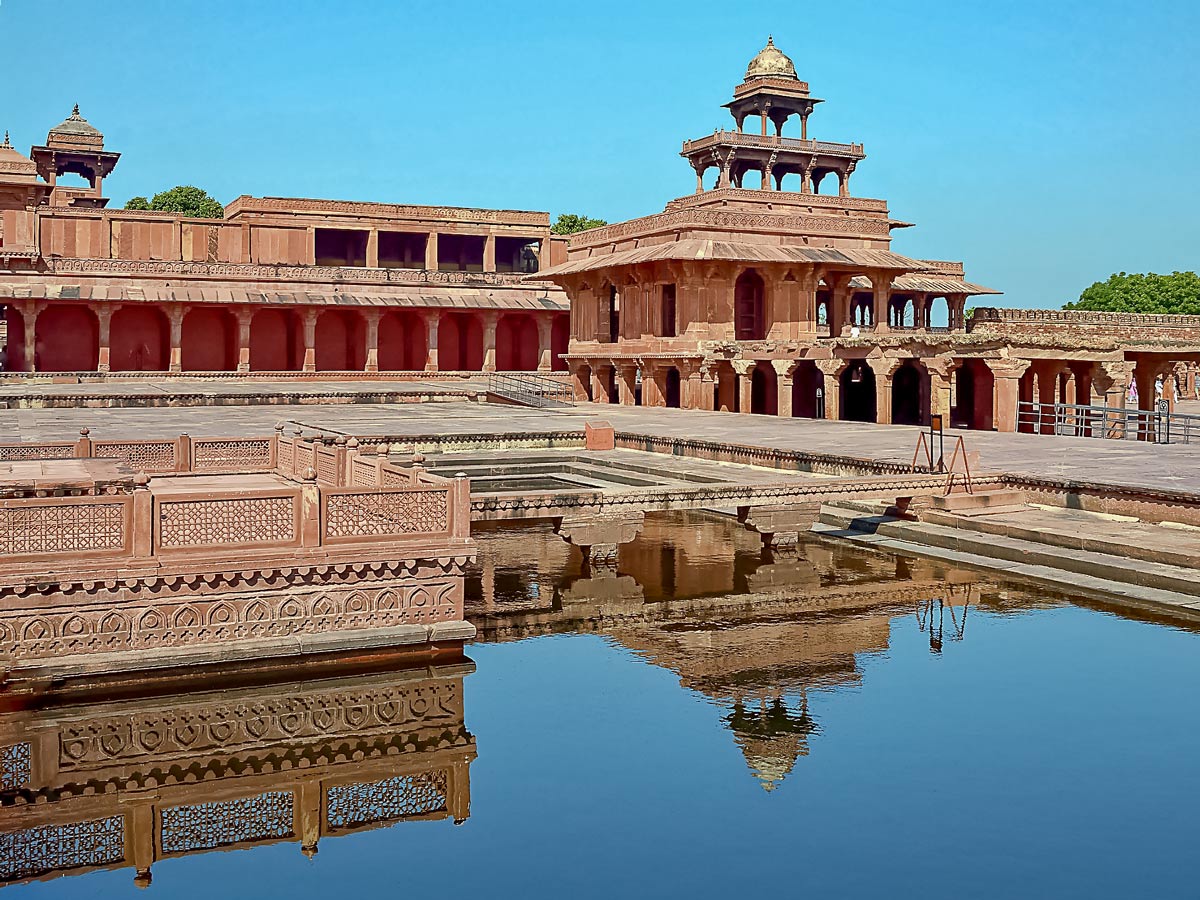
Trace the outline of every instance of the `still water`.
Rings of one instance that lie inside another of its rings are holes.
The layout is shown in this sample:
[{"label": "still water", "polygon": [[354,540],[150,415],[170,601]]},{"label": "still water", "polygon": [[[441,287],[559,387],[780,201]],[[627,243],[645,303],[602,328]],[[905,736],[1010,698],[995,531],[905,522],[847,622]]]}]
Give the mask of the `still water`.
[{"label": "still water", "polygon": [[469,610],[481,633],[466,662],[413,671],[313,672],[183,694],[7,712],[1,724],[22,723],[33,747],[61,747],[60,795],[36,808],[0,808],[0,872],[12,897],[124,897],[141,885],[170,898],[383,896],[550,897],[912,896],[957,898],[1200,897],[1200,702],[1200,637],[1191,626],[1127,615],[931,564],[810,541],[793,556],[763,557],[756,535],[719,516],[690,514],[649,520],[641,539],[622,550],[617,571],[587,571],[577,553],[543,527],[481,533],[480,563],[468,586]]}]

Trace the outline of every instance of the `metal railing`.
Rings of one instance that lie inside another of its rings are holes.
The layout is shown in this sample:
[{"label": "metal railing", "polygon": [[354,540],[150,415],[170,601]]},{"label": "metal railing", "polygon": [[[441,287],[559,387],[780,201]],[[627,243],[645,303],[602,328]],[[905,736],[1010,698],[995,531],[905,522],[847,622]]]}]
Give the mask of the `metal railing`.
[{"label": "metal railing", "polygon": [[1023,401],[1018,404],[1017,431],[1066,436],[1149,441],[1156,443],[1190,443],[1193,438],[1200,440],[1200,416],[1166,411],[1148,411],[1115,407],[1057,403],[1047,404]]},{"label": "metal railing", "polygon": [[574,404],[570,384],[560,379],[528,374],[494,374],[489,377],[488,386],[488,394],[523,405],[541,408],[556,407],[566,407]]}]

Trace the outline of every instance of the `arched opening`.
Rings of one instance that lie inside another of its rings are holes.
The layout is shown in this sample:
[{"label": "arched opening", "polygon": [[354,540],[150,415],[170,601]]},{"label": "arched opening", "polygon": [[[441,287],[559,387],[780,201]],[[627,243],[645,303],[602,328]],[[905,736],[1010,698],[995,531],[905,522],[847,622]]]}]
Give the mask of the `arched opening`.
[{"label": "arched opening", "polygon": [[39,314],[35,326],[34,362],[37,371],[58,371],[69,372],[97,370],[99,358],[99,332],[97,318],[90,309],[81,305],[56,305],[48,306]]},{"label": "arched opening", "polygon": [[674,337],[677,333],[677,318],[676,287],[675,283],[661,284],[660,309],[660,335],[664,337]]},{"label": "arched opening", "polygon": [[539,337],[536,323],[531,315],[510,313],[500,316],[496,332],[496,366],[498,371],[535,371],[538,366]]},{"label": "arched opening", "polygon": [[850,303],[850,324],[866,329],[872,327],[874,323],[873,306],[873,297],[871,292],[860,292],[853,293]]},{"label": "arched opening", "polygon": [[994,375],[984,361],[979,359],[969,359],[963,361],[955,373],[955,404],[953,410],[953,424],[959,427],[981,430],[993,430]]},{"label": "arched opening", "polygon": [[18,372],[26,370],[24,339],[24,317],[14,306],[6,306],[4,317],[6,325],[6,345],[0,349],[0,355],[3,359],[3,363],[0,367],[0,371],[13,372]]},{"label": "arched opening", "polygon": [[765,286],[762,277],[753,269],[747,269],[736,279],[734,291],[734,314],[735,334],[736,340],[757,340],[765,337]]},{"label": "arched opening", "polygon": [[679,370],[675,367],[671,367],[666,370],[665,385],[665,406],[672,408],[679,408],[681,405],[681,378]]},{"label": "arched opening", "polygon": [[606,284],[601,289],[602,304],[600,325],[603,327],[607,322],[608,343],[617,343],[620,336],[620,299],[616,287],[611,284]]},{"label": "arched opening", "polygon": [[159,308],[149,305],[127,305],[114,312],[110,326],[110,371],[166,371],[168,367],[170,342],[169,327],[166,317]]},{"label": "arched opening", "polygon": [[615,366],[607,366],[606,371],[607,395],[609,404],[617,404],[620,402],[617,371]]},{"label": "arched opening", "polygon": [[393,311],[385,314],[380,320],[378,334],[378,366],[381,371],[424,371],[427,361],[427,336],[425,320],[418,314],[408,311],[397,312]]},{"label": "arched opening", "polygon": [[896,370],[892,380],[892,423],[903,425],[923,425],[928,423],[929,399],[929,380],[927,372],[914,360],[907,360]]},{"label": "arched opening", "polygon": [[812,361],[803,361],[798,364],[793,376],[792,395],[792,416],[799,418],[824,418],[824,395],[823,374]]},{"label": "arched opening", "polygon": [[483,345],[482,326],[477,316],[467,313],[451,313],[441,316],[438,332],[438,366],[441,371],[481,371],[483,362]]},{"label": "arched opening", "polygon": [[564,371],[568,368],[566,360],[561,357],[568,352],[570,337],[570,314],[560,314],[553,317],[551,336],[551,367],[553,371]]},{"label": "arched opening", "polygon": [[840,380],[840,389],[841,403],[840,418],[847,421],[870,422],[877,422],[875,379],[872,369],[865,360],[855,360],[849,364],[842,374]]},{"label": "arched opening", "polygon": [[748,168],[742,172],[740,188],[749,189],[761,189],[764,176],[761,169]]},{"label": "arched opening", "polygon": [[788,171],[777,177],[777,183],[779,191],[785,191],[799,193],[803,192],[803,177],[801,173]]},{"label": "arched opening", "polygon": [[251,320],[250,333],[250,371],[300,371],[303,361],[303,339],[302,330],[294,315],[288,311],[274,308],[265,308],[257,311]]},{"label": "arched opening", "polygon": [[232,314],[223,309],[211,307],[198,307],[191,310],[184,316],[181,327],[181,370],[186,371],[234,371],[237,366],[237,324]]},{"label": "arched opening", "polygon": [[316,320],[314,350],[315,366],[317,371],[362,371],[365,365],[365,324],[357,313],[346,310],[326,310]]},{"label": "arched opening", "polygon": [[927,327],[938,329],[948,329],[950,324],[948,300],[944,297],[929,297],[927,309]]},{"label": "arched opening", "polygon": [[831,169],[815,169],[812,173],[812,192],[815,194],[836,195],[839,190],[839,179],[837,173]]},{"label": "arched opening", "polygon": [[750,374],[751,384],[751,407],[749,411],[755,414],[778,415],[778,396],[776,372],[770,363],[758,362]]},{"label": "arched opening", "polygon": [[890,327],[898,329],[910,329],[915,327],[917,318],[914,299],[907,295],[897,295],[889,298],[888,309]]}]

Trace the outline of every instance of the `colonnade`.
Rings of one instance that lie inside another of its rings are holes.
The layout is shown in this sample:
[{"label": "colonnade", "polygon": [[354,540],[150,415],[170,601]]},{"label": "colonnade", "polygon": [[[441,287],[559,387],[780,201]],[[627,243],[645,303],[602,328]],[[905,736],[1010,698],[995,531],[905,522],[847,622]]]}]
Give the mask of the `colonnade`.
[{"label": "colonnade", "polygon": [[569,313],[548,311],[357,307],[210,306],[182,304],[126,303],[87,304],[29,300],[7,307],[6,371],[182,372],[195,371],[249,372],[388,371],[562,371],[569,337]]},{"label": "colonnade", "polygon": [[1032,402],[1124,407],[1131,383],[1136,384],[1141,409],[1153,409],[1156,378],[1170,378],[1168,394],[1173,397],[1176,381],[1194,393],[1198,388],[1196,365],[1159,360],[1125,361],[1076,361],[970,357],[946,355],[929,357],[866,355],[822,359],[708,360],[701,358],[572,358],[569,363],[575,400],[619,404],[898,424],[927,425],[936,414],[949,426],[1011,432],[1024,429],[1021,406]]}]

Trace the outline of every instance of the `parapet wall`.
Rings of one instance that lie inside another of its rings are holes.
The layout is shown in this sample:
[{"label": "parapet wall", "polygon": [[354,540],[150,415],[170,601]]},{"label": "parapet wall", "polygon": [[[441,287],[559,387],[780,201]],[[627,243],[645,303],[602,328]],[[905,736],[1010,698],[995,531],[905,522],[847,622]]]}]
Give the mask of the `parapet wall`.
[{"label": "parapet wall", "polygon": [[984,307],[975,309],[968,323],[968,332],[974,333],[1018,336],[1037,335],[1041,336],[1058,335],[1101,336],[1143,341],[1159,338],[1173,340],[1200,338],[1200,316],[1174,315],[1150,315],[1072,310],[1006,309]]}]

